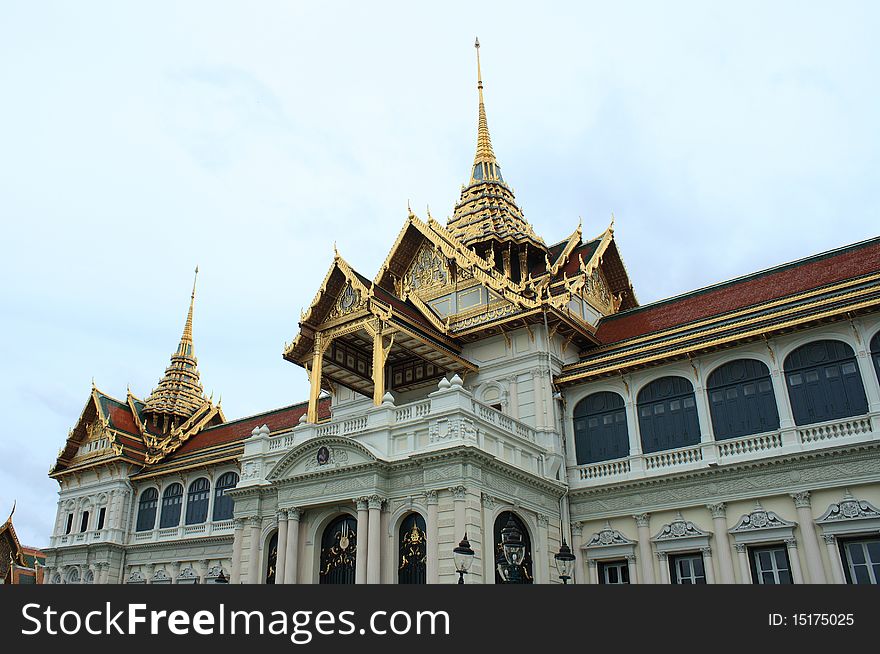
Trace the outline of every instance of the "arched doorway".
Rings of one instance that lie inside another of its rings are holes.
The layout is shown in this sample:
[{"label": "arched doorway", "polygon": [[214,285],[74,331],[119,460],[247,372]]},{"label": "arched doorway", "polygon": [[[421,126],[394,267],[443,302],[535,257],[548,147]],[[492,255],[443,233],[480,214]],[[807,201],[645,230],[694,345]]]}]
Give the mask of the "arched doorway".
[{"label": "arched doorway", "polygon": [[518,567],[521,583],[534,584],[531,544],[529,533],[523,521],[514,512],[504,511],[496,518],[494,528],[495,558],[495,584],[501,584],[508,583],[504,575],[509,567],[503,552],[501,533],[511,518],[516,527],[521,531],[525,549],[523,561]]},{"label": "arched doorway", "polygon": [[355,584],[355,568],[357,552],[357,523],[355,518],[349,515],[342,515],[333,520],[324,530],[321,541],[319,579],[321,584]]},{"label": "arched doorway", "polygon": [[277,553],[278,545],[278,532],[276,531],[268,542],[268,551],[266,573],[265,584],[276,584],[276,577]]},{"label": "arched doorway", "polygon": [[402,520],[399,533],[398,584],[426,584],[426,559],[427,553],[426,526],[424,518],[419,513],[411,513]]}]

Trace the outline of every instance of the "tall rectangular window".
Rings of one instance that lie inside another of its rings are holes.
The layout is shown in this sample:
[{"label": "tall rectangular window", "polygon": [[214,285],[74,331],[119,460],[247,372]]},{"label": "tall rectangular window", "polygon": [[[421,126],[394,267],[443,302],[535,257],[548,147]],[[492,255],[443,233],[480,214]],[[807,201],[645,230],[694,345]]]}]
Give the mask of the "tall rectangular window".
[{"label": "tall rectangular window", "polygon": [[598,574],[598,580],[600,584],[607,584],[611,585],[624,584],[629,584],[629,568],[626,560],[617,560],[613,561],[604,561],[599,563]]},{"label": "tall rectangular window", "polygon": [[99,514],[97,526],[97,530],[101,530],[104,528],[106,513],[106,507],[101,507]]},{"label": "tall rectangular window", "polygon": [[880,584],[880,539],[875,538],[840,540],[840,546],[846,580],[849,584]]},{"label": "tall rectangular window", "polygon": [[74,517],[73,513],[69,513],[67,519],[65,534],[70,534],[72,530],[73,519]]},{"label": "tall rectangular window", "polygon": [[671,578],[673,584],[706,584],[705,571],[703,557],[701,553],[689,553],[670,556],[669,559]]},{"label": "tall rectangular window", "polygon": [[749,555],[752,573],[753,584],[768,584],[772,585],[785,584],[792,584],[791,568],[786,547],[782,545],[777,546],[770,546],[749,548]]}]

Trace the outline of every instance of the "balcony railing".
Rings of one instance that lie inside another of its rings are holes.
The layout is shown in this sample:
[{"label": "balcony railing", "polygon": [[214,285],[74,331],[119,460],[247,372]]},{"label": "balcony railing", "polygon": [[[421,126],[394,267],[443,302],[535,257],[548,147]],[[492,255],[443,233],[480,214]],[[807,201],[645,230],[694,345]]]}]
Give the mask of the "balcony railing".
[{"label": "balcony railing", "polygon": [[129,540],[130,543],[159,542],[196,538],[233,533],[233,520],[226,520],[189,525],[181,525],[165,528],[155,528],[149,531],[135,532]]},{"label": "balcony railing", "polygon": [[591,487],[714,466],[731,464],[823,449],[853,443],[880,439],[880,429],[876,426],[880,416],[871,414],[771,432],[746,436],[734,439],[704,442],[694,446],[647,454],[641,454],[614,460],[576,466],[570,476],[575,487]]},{"label": "balcony railing", "polygon": [[[416,452],[450,446],[463,442],[473,445],[510,464],[537,474],[544,474],[547,457],[553,455],[538,442],[538,434],[534,428],[492,407],[478,401],[462,386],[460,379],[442,385],[425,399],[401,405],[388,402],[379,406],[364,404],[343,409],[329,421],[317,424],[302,423],[290,431],[271,436],[254,429],[253,437],[245,442],[245,459],[267,455],[280,457],[286,451],[304,442],[317,438],[342,436],[360,440],[384,456],[391,458],[410,455]],[[257,478],[250,483],[261,483]],[[353,414],[360,407],[360,412]]]}]

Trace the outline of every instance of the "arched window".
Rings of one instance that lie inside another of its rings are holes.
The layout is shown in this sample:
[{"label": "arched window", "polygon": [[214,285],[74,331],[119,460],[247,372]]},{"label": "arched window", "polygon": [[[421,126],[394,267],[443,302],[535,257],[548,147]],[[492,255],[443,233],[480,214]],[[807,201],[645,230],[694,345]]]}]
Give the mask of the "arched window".
[{"label": "arched window", "polygon": [[94,584],[94,574],[92,570],[87,570],[84,577],[83,582],[83,583],[88,584]]},{"label": "arched window", "polygon": [[140,532],[152,530],[155,524],[157,501],[158,501],[158,490],[155,488],[149,488],[142,493],[140,500],[136,527],[136,531]]},{"label": "arched window", "polygon": [[711,417],[715,439],[720,440],[772,431],[779,428],[779,416],[769,370],[764,363],[751,359],[741,359],[724,364],[712,372],[707,381],[707,389],[709,396]]},{"label": "arched window", "polygon": [[217,481],[215,485],[215,494],[213,512],[213,521],[233,519],[234,500],[226,495],[227,490],[235,487],[240,477],[234,472],[226,472]]},{"label": "arched window", "polygon": [[160,528],[167,528],[179,526],[183,496],[183,486],[179,483],[174,483],[166,488],[163,493],[162,504],[160,519]]},{"label": "arched window", "polygon": [[573,415],[574,421],[575,446],[578,465],[626,457],[629,455],[629,439],[623,398],[615,392],[600,392],[587,396],[575,406]]},{"label": "arched window", "polygon": [[870,348],[874,365],[875,372],[880,382],[880,332],[877,332],[872,339],[870,343]]},{"label": "arched window", "polygon": [[495,584],[507,583],[505,577],[510,578],[510,567],[503,552],[501,533],[511,518],[522,534],[525,550],[523,561],[518,567],[518,574],[521,583],[530,584],[534,583],[533,576],[531,545],[529,533],[523,521],[514,512],[504,511],[496,519],[494,527],[495,559]]},{"label": "arched window", "polygon": [[268,550],[267,565],[265,583],[268,584],[276,584],[276,573],[278,541],[278,532],[276,531],[270,540],[268,546]]},{"label": "arched window", "polygon": [[321,544],[319,577],[321,584],[355,584],[355,570],[357,551],[357,522],[351,515],[342,515],[332,521],[325,529],[322,536]]},{"label": "arched window", "polygon": [[641,438],[644,454],[694,445],[700,442],[700,430],[692,384],[684,377],[668,376],[656,380],[650,383],[639,392],[637,400]]},{"label": "arched window", "polygon": [[424,518],[419,513],[411,513],[402,520],[399,532],[398,584],[426,584],[426,558],[427,554],[426,527]]},{"label": "arched window", "polygon": [[784,367],[794,420],[797,426],[863,414],[867,411],[867,400],[855,356],[851,347],[844,342],[833,340],[822,340],[809,343],[794,350],[785,360]]},{"label": "arched window", "polygon": [[77,584],[81,583],[81,578],[79,569],[75,567],[68,573],[66,583],[71,584]]},{"label": "arched window", "polygon": [[207,518],[210,489],[210,482],[205,478],[199,478],[189,486],[186,510],[185,525],[199,524],[205,522]]}]

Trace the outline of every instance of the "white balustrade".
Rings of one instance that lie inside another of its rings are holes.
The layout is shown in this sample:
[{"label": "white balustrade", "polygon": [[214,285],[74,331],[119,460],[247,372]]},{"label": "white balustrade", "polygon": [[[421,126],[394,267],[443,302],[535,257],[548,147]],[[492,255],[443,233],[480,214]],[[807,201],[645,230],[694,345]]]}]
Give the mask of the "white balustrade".
[{"label": "white balustrade", "polygon": [[843,420],[826,422],[797,429],[800,443],[807,444],[865,434],[872,432],[870,417],[855,417]]}]

